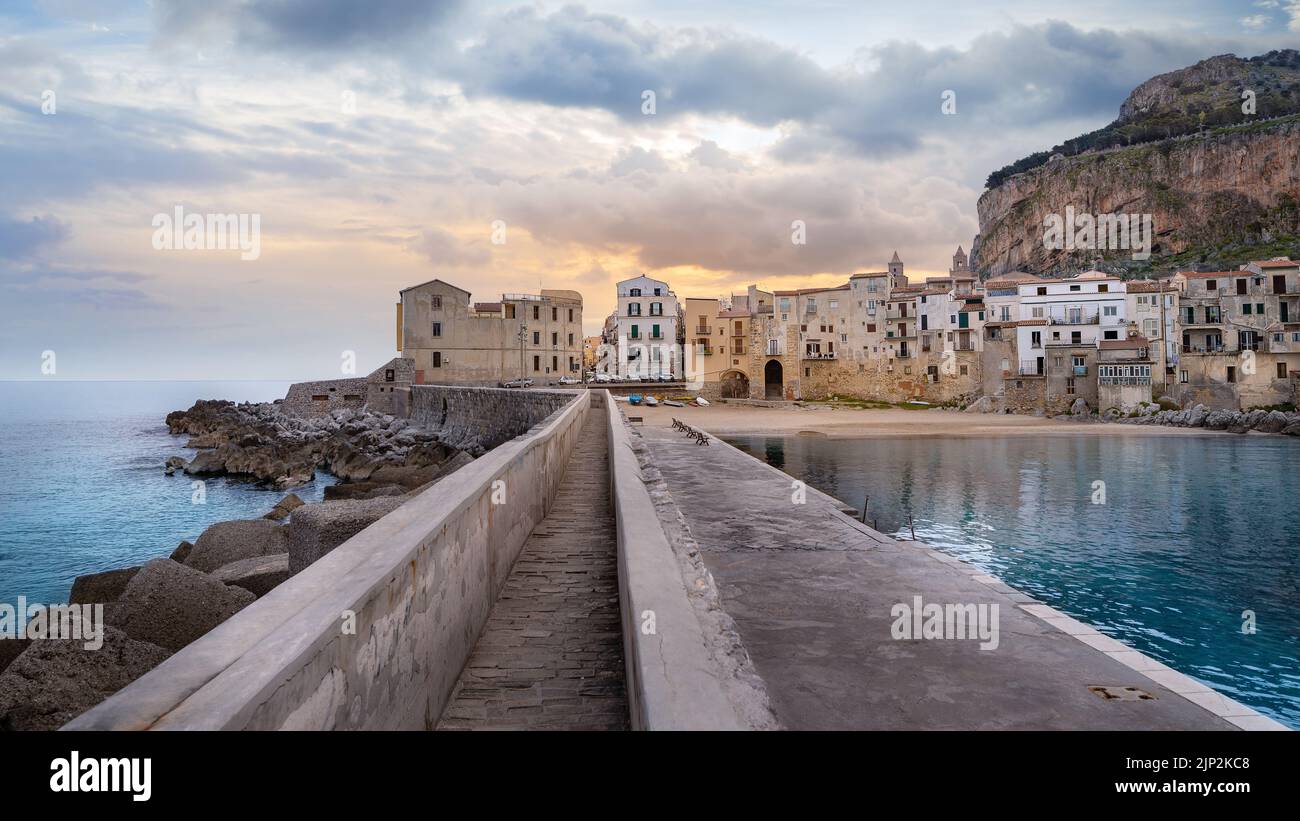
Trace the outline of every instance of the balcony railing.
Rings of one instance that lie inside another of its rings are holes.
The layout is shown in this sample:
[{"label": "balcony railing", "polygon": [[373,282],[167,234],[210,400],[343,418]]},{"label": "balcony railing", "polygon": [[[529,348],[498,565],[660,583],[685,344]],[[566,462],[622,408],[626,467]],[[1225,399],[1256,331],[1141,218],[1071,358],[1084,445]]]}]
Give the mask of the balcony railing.
[{"label": "balcony railing", "polygon": [[1048,317],[1049,324],[1056,325],[1066,325],[1099,324],[1100,320],[1100,316],[1098,312],[1094,311],[1089,312],[1085,311],[1079,311],[1071,312],[1066,312],[1050,313]]},{"label": "balcony railing", "polygon": [[1099,377],[1099,384],[1104,385],[1133,386],[1151,385],[1151,377],[1127,376],[1113,376],[1111,377]]},{"label": "balcony railing", "polygon": [[1072,366],[1073,376],[1082,377],[1087,375],[1087,366]]},{"label": "balcony railing", "polygon": [[1035,360],[1020,360],[1018,372],[1022,376],[1026,375],[1037,376],[1043,375],[1042,366]]},{"label": "balcony railing", "polygon": [[708,336],[712,334],[712,328],[708,326],[697,326],[695,330],[696,335],[704,336]]},{"label": "balcony railing", "polygon": [[837,359],[837,352],[831,352],[806,351],[803,356],[804,359],[817,360],[832,360]]},{"label": "balcony railing", "polygon": [[1231,351],[1221,345],[1183,345],[1181,349],[1182,353],[1195,354],[1216,354],[1235,353],[1235,351]]}]

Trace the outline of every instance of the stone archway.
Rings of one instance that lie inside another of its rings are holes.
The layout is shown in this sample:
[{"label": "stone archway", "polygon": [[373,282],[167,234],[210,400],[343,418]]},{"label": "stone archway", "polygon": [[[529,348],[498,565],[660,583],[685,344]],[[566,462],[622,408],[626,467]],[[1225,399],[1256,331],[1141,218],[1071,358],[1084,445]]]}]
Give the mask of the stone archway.
[{"label": "stone archway", "polygon": [[749,377],[744,373],[736,369],[723,373],[720,379],[720,397],[726,399],[740,399],[749,398]]},{"label": "stone archway", "polygon": [[779,360],[773,359],[767,362],[764,368],[764,395],[767,400],[782,400],[784,395],[783,386],[783,368]]}]

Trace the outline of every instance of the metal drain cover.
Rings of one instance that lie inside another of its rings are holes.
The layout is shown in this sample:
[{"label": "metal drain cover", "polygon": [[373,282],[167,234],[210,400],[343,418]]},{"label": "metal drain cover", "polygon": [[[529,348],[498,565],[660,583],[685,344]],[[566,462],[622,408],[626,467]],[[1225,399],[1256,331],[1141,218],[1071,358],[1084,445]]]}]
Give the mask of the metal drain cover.
[{"label": "metal drain cover", "polygon": [[1088,689],[1105,700],[1137,701],[1146,700],[1155,700],[1157,697],[1146,691],[1134,686],[1114,686],[1092,685]]}]

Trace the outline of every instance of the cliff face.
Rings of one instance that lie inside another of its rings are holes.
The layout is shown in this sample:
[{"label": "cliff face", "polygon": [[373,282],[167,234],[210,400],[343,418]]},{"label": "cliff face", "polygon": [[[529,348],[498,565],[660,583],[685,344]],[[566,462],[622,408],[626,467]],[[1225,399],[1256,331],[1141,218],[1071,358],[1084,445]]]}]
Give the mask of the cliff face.
[{"label": "cliff face", "polygon": [[[1223,54],[1151,79],[1138,86],[1121,105],[1118,119],[1104,128],[1069,140],[1048,152],[1038,152],[992,173],[978,204],[980,231],[972,251],[972,267],[988,276],[1019,269],[1040,274],[1088,267],[1099,258],[1118,264],[1132,255],[1124,250],[1053,250],[1044,243],[1045,221],[1053,215],[1063,219],[1069,206],[1078,214],[1151,214],[1154,231],[1151,263],[1228,259],[1224,246],[1263,248],[1280,240],[1288,251],[1300,232],[1296,203],[1300,198],[1300,52],[1285,49],[1248,59]],[[1242,109],[1247,96],[1255,109]],[[1141,264],[1126,266],[1141,271]]]},{"label": "cliff face", "polygon": [[1130,251],[1072,251],[1048,249],[1043,240],[1048,215],[1064,215],[1068,205],[1078,214],[1152,214],[1154,232],[1151,260],[1200,248],[1212,248],[1229,243],[1259,241],[1300,233],[1296,204],[1300,199],[1300,117],[1288,119],[1135,147],[1054,159],[1042,167],[1010,178],[983,194],[977,204],[980,230],[974,264],[981,273],[990,276],[1017,269],[1039,274],[1086,267],[1099,256],[1107,260],[1130,259]]}]

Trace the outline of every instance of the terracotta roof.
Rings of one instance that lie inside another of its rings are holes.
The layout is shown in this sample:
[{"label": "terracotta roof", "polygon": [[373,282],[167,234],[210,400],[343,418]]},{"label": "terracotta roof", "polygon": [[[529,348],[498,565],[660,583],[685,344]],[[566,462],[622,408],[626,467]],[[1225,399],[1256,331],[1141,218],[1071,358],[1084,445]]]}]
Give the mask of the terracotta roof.
[{"label": "terracotta roof", "polygon": [[1300,261],[1293,261],[1287,260],[1251,261],[1251,264],[1255,265],[1261,268],[1270,268],[1293,267],[1300,266]]},{"label": "terracotta roof", "polygon": [[887,271],[882,272],[875,272],[859,273],[851,275],[850,279],[858,278],[879,277],[889,276]]},{"label": "terracotta roof", "polygon": [[1239,271],[1222,271],[1202,272],[1184,271],[1176,273],[1186,278],[1216,278],[1236,276],[1249,276],[1250,272],[1237,270]]},{"label": "terracotta roof", "polygon": [[1033,319],[1019,320],[1017,324],[1023,326],[1045,326],[1048,321],[1044,318],[1037,319]]},{"label": "terracotta roof", "polygon": [[985,305],[981,302],[969,302],[957,310],[959,313],[964,312],[969,312],[982,311],[986,310]]}]

